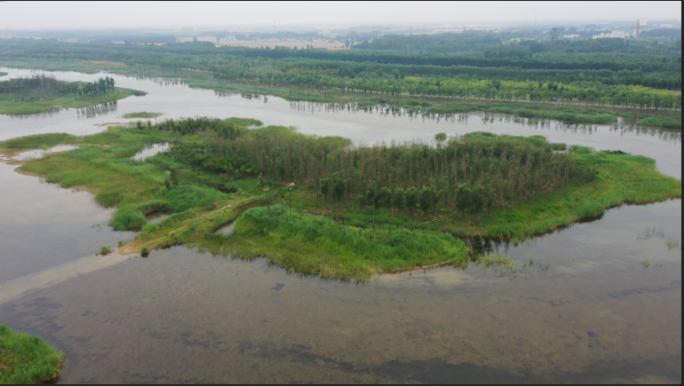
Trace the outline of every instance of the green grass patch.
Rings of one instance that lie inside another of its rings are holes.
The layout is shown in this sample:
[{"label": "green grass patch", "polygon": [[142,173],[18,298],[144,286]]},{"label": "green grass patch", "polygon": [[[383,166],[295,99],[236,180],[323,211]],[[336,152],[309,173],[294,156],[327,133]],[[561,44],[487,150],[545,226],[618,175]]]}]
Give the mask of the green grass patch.
[{"label": "green grass patch", "polygon": [[47,383],[57,381],[65,356],[46,343],[39,337],[13,331],[5,325],[0,325],[0,384],[24,384]]},{"label": "green grass patch", "polygon": [[226,246],[233,254],[244,257],[266,256],[271,261],[300,273],[347,279],[353,277],[357,280],[367,279],[373,272],[386,272],[406,268],[448,262],[464,266],[468,260],[469,250],[463,241],[455,239],[450,233],[418,230],[414,232],[404,227],[359,228],[352,226],[344,226],[327,218],[306,213],[299,213],[294,209],[276,205],[269,208],[263,207],[250,209],[238,219],[233,233],[227,237]]},{"label": "green grass patch", "polygon": [[570,152],[578,154],[590,154],[594,152],[594,149],[590,147],[578,145],[571,145],[569,149]]},{"label": "green grass patch", "polygon": [[137,118],[154,118],[158,117],[162,115],[162,113],[150,112],[138,112],[136,113],[131,113],[125,114],[121,117],[128,119]]},{"label": "green grass patch", "polygon": [[661,127],[673,129],[681,129],[681,118],[654,117],[649,117],[639,120],[640,125]]}]

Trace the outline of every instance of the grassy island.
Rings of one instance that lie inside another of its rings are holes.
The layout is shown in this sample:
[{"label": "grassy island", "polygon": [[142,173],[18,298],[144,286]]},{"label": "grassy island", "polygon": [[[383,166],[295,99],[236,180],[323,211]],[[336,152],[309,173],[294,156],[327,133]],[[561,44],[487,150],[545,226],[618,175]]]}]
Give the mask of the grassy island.
[{"label": "grassy island", "polygon": [[0,384],[30,384],[55,382],[59,376],[64,356],[46,343],[40,338],[22,333],[13,332],[7,325],[0,325]]},{"label": "grassy island", "polygon": [[[190,118],[133,127],[115,127],[96,135],[77,137],[65,134],[43,134],[0,142],[5,153],[64,144],[78,145],[77,149],[26,161],[19,171],[42,176],[49,182],[91,191],[101,206],[119,208],[110,221],[112,228],[139,230],[137,238],[119,248],[121,253],[137,253],[181,243],[216,254],[228,254],[243,258],[264,257],[295,272],[347,279],[366,280],[371,274],[447,264],[463,266],[477,257],[461,238],[469,236],[521,239],[553,230],[578,220],[601,215],[605,209],[625,203],[644,203],[681,197],[681,181],[656,172],[654,159],[615,151],[594,152],[588,148],[549,143],[543,136],[520,137],[479,132],[457,137],[440,136],[437,141],[353,146],[345,138],[306,136],[284,126],[263,127],[258,120]],[[141,161],[131,159],[136,153],[156,143],[172,143],[171,149]],[[147,224],[147,214],[166,212],[171,215],[160,223]],[[234,221],[234,232],[225,235],[217,231]]]},{"label": "grassy island", "polygon": [[28,78],[18,78],[0,82],[0,114],[16,115],[46,112],[58,108],[76,108],[111,102],[133,95],[145,95],[141,91],[123,88],[116,88],[114,79],[106,77],[92,83],[59,81],[52,77],[41,75]]}]

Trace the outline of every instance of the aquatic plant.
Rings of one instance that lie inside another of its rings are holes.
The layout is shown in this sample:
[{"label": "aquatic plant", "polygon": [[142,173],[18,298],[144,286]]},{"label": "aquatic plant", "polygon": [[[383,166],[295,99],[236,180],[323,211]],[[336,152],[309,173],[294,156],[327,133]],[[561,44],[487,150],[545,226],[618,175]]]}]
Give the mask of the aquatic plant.
[{"label": "aquatic plant", "polygon": [[154,118],[158,117],[162,115],[162,113],[150,112],[138,112],[136,113],[128,113],[123,115],[122,118],[130,119],[135,118]]},{"label": "aquatic plant", "polygon": [[101,253],[102,255],[106,255],[112,252],[112,251],[111,247],[106,246],[102,246],[104,247],[101,247]]},{"label": "aquatic plant", "polygon": [[655,236],[664,237],[665,235],[664,231],[660,228],[655,227],[657,226],[646,226],[645,231],[637,236],[637,240],[646,240],[652,238],[655,234]]},{"label": "aquatic plant", "polygon": [[480,265],[486,270],[491,267],[496,269],[497,277],[507,276],[515,279],[517,270],[510,256],[499,254],[479,254],[471,259],[476,265]]},{"label": "aquatic plant", "polygon": [[148,247],[145,247],[141,248],[141,254],[144,258],[145,257],[149,255],[149,249]]},{"label": "aquatic plant", "polygon": [[0,325],[0,384],[29,384],[54,382],[58,378],[65,356],[46,344],[40,337],[12,331],[7,325]]}]

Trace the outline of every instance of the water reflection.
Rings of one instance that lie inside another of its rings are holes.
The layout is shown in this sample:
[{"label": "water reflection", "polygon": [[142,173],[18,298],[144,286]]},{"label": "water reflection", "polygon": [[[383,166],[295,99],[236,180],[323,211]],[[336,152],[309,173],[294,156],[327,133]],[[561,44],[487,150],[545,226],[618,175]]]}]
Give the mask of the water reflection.
[{"label": "water reflection", "polygon": [[165,152],[171,148],[171,144],[167,142],[163,142],[165,143],[160,143],[154,144],[147,146],[142,150],[135,154],[131,159],[138,161],[144,161],[145,159],[155,155],[161,152]]},{"label": "water reflection", "polygon": [[72,145],[59,145],[46,149],[40,149],[23,152],[13,158],[19,161],[24,161],[32,159],[36,159],[44,157],[47,154],[72,150],[78,148],[78,146]]},{"label": "water reflection", "polygon": [[89,119],[94,118],[101,115],[107,115],[111,113],[116,112],[118,106],[117,101],[110,102],[79,108],[76,109],[76,114],[79,119]]}]

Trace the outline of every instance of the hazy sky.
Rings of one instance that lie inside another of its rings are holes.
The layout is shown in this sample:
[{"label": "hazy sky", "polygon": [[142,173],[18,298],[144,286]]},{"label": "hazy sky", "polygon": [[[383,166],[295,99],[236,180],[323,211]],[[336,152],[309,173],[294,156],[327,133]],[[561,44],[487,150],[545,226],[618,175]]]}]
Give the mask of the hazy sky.
[{"label": "hazy sky", "polygon": [[412,24],[438,22],[465,24],[491,21],[502,22],[533,22],[536,14],[537,23],[570,20],[586,21],[615,20],[634,20],[638,18],[680,20],[681,2],[626,1],[614,2],[422,2],[339,3],[329,2],[275,2],[271,3],[255,2],[83,2],[0,2],[0,28],[13,30],[28,29],[53,29],[154,27],[221,26],[271,25],[275,21],[277,25],[288,25],[301,24],[322,26],[328,25],[378,24],[401,23]]}]

